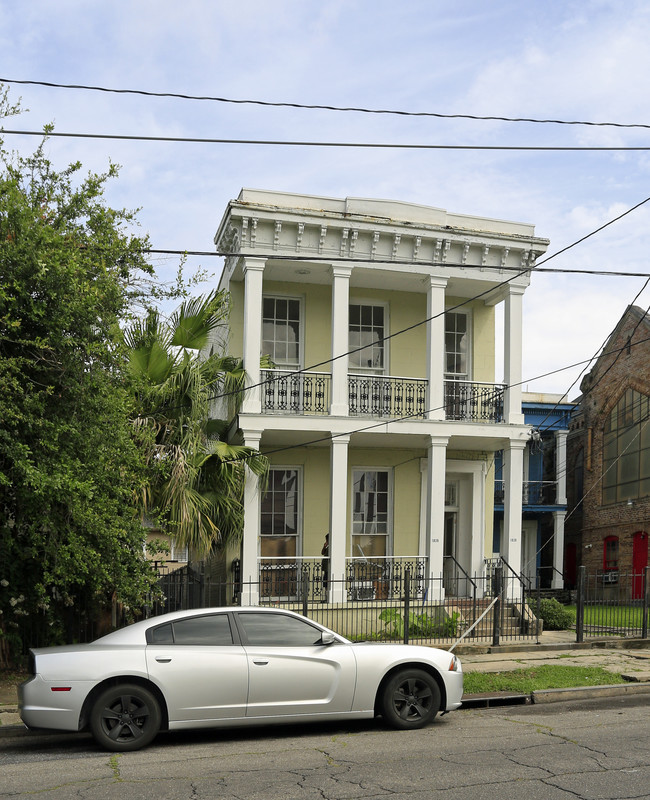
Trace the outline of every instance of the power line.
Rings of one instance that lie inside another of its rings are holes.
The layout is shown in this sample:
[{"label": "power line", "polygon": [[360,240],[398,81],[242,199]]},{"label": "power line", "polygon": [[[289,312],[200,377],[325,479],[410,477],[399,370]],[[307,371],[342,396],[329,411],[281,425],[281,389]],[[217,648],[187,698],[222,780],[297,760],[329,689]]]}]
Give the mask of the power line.
[{"label": "power line", "polygon": [[1,134],[28,136],[107,140],[205,144],[219,144],[294,147],[386,149],[455,151],[497,151],[520,152],[645,152],[650,151],[650,146],[605,146],[489,145],[402,143],[389,143],[279,140],[263,139],[210,138],[194,137],[115,134],[17,130],[0,129]]},{"label": "power line", "polygon": [[549,124],[573,126],[610,127],[625,129],[650,129],[650,124],[605,122],[519,117],[512,117],[491,115],[451,114],[427,111],[410,111],[390,109],[380,109],[356,106],[339,106],[327,104],[312,104],[282,101],[269,101],[253,99],[240,99],[206,95],[194,95],[185,93],[159,92],[137,89],[121,89],[80,84],[65,84],[43,81],[0,78],[0,83],[38,86],[57,88],[162,98],[169,98],[196,101],[206,101],[239,105],[255,105],[264,107],[312,110],[322,110],[338,112],[352,112],[379,115],[392,115],[406,117],[419,117],[454,120],[461,119],[476,121],[493,121],[515,123]]},{"label": "power line", "polygon": [[[335,256],[309,255],[296,255],[292,254],[289,260],[298,262],[331,263],[334,259],[337,263],[370,264],[377,266],[388,265],[421,266],[440,268],[461,268],[465,270],[511,272],[521,272],[521,267],[501,265],[486,266],[475,264],[462,264],[458,262],[426,261],[400,258],[390,259],[356,257],[352,258]],[[287,256],[275,253],[251,252],[245,254],[226,251],[209,251],[153,248],[148,248],[141,251],[145,253],[181,256],[214,257],[234,257],[247,256],[269,260],[287,261]],[[531,272],[586,275],[609,277],[635,277],[650,278],[650,273],[607,270],[540,267],[536,264],[527,269]]]}]

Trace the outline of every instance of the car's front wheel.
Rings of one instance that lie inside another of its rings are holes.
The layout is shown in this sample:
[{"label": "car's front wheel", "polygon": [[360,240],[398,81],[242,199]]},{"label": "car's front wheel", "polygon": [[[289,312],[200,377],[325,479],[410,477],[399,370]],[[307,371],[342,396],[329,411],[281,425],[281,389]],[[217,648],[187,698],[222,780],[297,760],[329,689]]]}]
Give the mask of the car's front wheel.
[{"label": "car's front wheel", "polygon": [[99,745],[108,750],[122,752],[137,750],[149,744],[155,737],[159,731],[161,723],[161,713],[159,704],[154,695],[144,687],[134,684],[122,684],[105,690],[97,699],[92,708],[90,719],[91,733]]},{"label": "car's front wheel", "polygon": [[434,678],[425,671],[417,669],[405,669],[395,674],[388,682],[383,690],[381,707],[383,716],[391,726],[401,729],[418,729],[433,721],[440,708],[441,699],[439,688]]}]

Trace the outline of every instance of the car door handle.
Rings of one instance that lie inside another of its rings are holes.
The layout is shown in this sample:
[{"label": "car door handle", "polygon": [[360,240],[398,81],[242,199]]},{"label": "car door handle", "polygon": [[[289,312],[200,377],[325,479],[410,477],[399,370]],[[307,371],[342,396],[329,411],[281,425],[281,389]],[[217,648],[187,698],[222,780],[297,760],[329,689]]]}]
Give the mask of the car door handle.
[{"label": "car door handle", "polygon": [[264,665],[268,665],[270,659],[266,658],[254,658],[253,660],[253,664],[262,666]]},{"label": "car door handle", "polygon": [[168,663],[172,661],[171,657],[164,657],[160,656],[155,658],[155,660],[159,663]]}]

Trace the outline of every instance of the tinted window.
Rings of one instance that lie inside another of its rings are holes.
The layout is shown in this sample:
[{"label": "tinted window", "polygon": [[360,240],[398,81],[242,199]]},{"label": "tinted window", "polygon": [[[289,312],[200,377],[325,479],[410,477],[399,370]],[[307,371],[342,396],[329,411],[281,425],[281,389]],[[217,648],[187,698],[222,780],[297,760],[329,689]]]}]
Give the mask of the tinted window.
[{"label": "tinted window", "polygon": [[273,646],[304,646],[313,645],[319,642],[322,635],[320,630],[306,622],[286,615],[269,613],[252,613],[240,613],[238,618],[245,632],[248,643],[256,645]]},{"label": "tinted window", "polygon": [[208,645],[229,645],[233,643],[229,620],[225,614],[194,617],[173,622],[175,644]]},{"label": "tinted window", "polygon": [[147,641],[152,644],[166,644],[173,643],[173,636],[171,623],[168,623],[155,628],[147,630]]}]

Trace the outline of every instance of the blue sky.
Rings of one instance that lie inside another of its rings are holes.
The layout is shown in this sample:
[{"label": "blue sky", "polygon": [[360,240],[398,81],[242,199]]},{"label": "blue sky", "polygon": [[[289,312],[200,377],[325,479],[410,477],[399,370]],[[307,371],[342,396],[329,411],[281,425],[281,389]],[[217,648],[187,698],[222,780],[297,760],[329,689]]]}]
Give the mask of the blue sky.
[{"label": "blue sky", "polygon": [[[244,99],[462,114],[650,124],[650,4],[633,0],[536,1],[434,0],[279,0],[199,1],[137,0],[96,3],[78,0],[0,0],[0,79],[48,81]],[[378,197],[425,204],[456,212],[535,223],[537,235],[551,239],[550,255],[650,196],[650,154],[643,152],[503,152],[331,149],[54,139],[46,147],[57,167],[78,159],[90,170],[103,171],[110,160],[121,164],[121,175],[107,193],[110,204],[140,209],[139,221],[156,248],[208,250],[225,207],[243,186],[339,197]],[[58,131],[202,137],[485,145],[650,146],[650,130],[385,116],[140,97],[9,84],[13,95],[29,111],[4,123],[7,129],[38,130],[51,121]],[[536,376],[593,356],[644,283],[644,279],[538,273],[525,296],[524,387],[532,391],[566,392],[579,372],[573,369],[535,381]],[[650,273],[650,202],[610,228],[549,263],[558,268]],[[27,153],[36,145],[35,138],[9,135],[6,145]],[[217,259],[189,259],[188,272],[200,263],[218,276],[221,265]],[[164,278],[176,272],[177,260],[165,257],[155,263]],[[650,288],[636,302],[644,308],[650,305]]]}]

